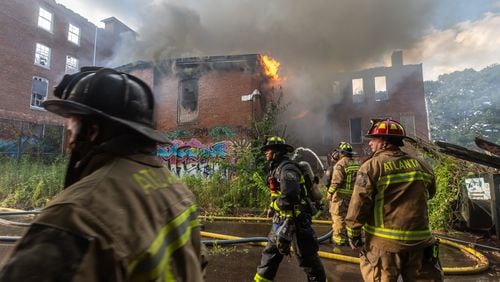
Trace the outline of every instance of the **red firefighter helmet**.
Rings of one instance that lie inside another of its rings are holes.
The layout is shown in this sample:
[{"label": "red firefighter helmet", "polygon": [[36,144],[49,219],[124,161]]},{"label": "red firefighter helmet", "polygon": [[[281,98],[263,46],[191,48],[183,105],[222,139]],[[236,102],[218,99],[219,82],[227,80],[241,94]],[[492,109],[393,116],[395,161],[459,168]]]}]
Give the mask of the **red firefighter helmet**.
[{"label": "red firefighter helmet", "polygon": [[398,122],[390,119],[384,120],[371,120],[372,125],[368,132],[365,136],[368,137],[392,137],[407,138],[406,133],[402,125]]}]

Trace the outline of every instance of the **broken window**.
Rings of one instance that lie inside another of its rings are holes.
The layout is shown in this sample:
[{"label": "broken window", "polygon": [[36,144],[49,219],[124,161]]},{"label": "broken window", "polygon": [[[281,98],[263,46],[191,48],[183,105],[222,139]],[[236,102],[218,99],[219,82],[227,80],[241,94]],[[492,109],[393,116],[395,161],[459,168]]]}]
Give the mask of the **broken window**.
[{"label": "broken window", "polygon": [[386,77],[384,76],[378,76],[374,78],[375,86],[375,100],[378,101],[383,101],[388,99],[388,96],[386,84]]},{"label": "broken window", "polygon": [[36,43],[35,60],[35,64],[46,68],[50,68],[50,57],[51,49],[48,47],[39,43]]},{"label": "broken window", "polygon": [[46,10],[40,7],[39,9],[38,26],[43,28],[50,32],[52,32],[52,24],[53,14]]},{"label": "broken window", "polygon": [[181,123],[190,122],[196,120],[198,113],[198,79],[189,78],[191,79],[185,79],[180,81],[180,94],[178,108],[178,122]]},{"label": "broken window", "polygon": [[350,142],[353,144],[361,144],[362,142],[362,133],[361,122],[361,118],[352,118],[349,123],[350,129]]},{"label": "broken window", "polygon": [[77,45],[79,45],[80,33],[80,29],[77,27],[71,24],[69,24],[68,37],[68,41],[69,41]]},{"label": "broken window", "polygon": [[39,109],[43,109],[42,105],[40,104],[47,99],[48,87],[48,80],[44,78],[40,77],[34,76],[32,80],[32,89],[31,102],[30,104],[31,108]]},{"label": "broken window", "polygon": [[414,137],[416,136],[415,119],[414,115],[401,115],[400,120],[400,122],[403,126],[406,132],[407,136]]},{"label": "broken window", "polygon": [[69,74],[74,73],[78,71],[79,64],[79,60],[78,59],[68,55],[67,57],[66,55],[66,63],[65,72]]},{"label": "broken window", "polygon": [[356,103],[360,103],[364,101],[363,78],[359,78],[357,79],[352,79],[352,86],[353,102]]}]

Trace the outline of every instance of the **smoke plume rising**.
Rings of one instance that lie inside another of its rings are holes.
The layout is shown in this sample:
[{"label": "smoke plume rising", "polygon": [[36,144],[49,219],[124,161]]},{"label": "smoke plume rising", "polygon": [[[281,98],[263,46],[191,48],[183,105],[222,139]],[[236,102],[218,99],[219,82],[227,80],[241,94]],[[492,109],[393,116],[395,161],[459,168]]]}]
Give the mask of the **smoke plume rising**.
[{"label": "smoke plume rising", "polygon": [[[331,90],[331,78],[333,73],[358,69],[375,64],[381,65],[387,55],[396,49],[412,48],[428,27],[436,1],[430,0],[350,0],[320,0],[310,1],[288,0],[239,0],[197,1],[155,0],[99,1],[95,0],[96,9],[113,8],[118,18],[126,20],[139,34],[137,42],[124,45],[112,64],[117,65],[143,60],[156,62],[161,60],[182,57],[260,53],[269,55],[281,62],[281,75],[288,78],[283,86],[285,98],[290,104],[286,117],[291,130],[298,131],[303,140],[319,138],[318,129],[322,127],[328,107],[337,99]],[[301,119],[300,124],[310,125],[306,128],[293,129],[294,118],[301,112],[306,113]]]}]

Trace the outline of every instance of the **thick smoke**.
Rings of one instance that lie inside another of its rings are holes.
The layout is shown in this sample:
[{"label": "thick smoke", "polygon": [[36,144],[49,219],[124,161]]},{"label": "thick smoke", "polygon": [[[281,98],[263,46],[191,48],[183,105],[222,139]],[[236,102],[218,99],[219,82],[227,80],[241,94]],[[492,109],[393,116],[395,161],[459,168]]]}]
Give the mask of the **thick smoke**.
[{"label": "thick smoke", "polygon": [[[144,60],[156,62],[165,59],[181,57],[259,53],[269,55],[281,62],[281,76],[288,77],[283,86],[285,97],[290,103],[287,113],[288,129],[299,132],[303,140],[320,138],[318,129],[322,127],[328,106],[338,98],[333,96],[331,85],[332,73],[363,68],[368,64],[381,64],[393,50],[411,48],[429,26],[435,2],[431,0],[320,0],[310,1],[288,0],[221,0],[215,1],[135,0],[95,1],[95,8],[100,9],[112,8],[120,19],[132,19],[128,22],[139,34],[137,43],[125,43],[112,64],[118,65],[138,60]],[[309,125],[305,128],[295,128],[294,123]]]}]

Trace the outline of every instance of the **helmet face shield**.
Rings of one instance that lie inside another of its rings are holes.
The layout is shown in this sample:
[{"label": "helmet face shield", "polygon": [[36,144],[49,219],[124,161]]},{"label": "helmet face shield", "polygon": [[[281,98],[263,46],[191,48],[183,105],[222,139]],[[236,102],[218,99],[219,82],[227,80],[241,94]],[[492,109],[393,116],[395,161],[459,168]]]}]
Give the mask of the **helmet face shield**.
[{"label": "helmet face shield", "polygon": [[54,89],[54,95],[61,100],[49,100],[42,103],[43,107],[49,111],[65,117],[72,115],[90,115],[105,118],[124,125],[152,140],[162,143],[170,143],[170,141],[162,134],[154,129],[154,96],[149,86],[137,77],[111,69],[105,68],[82,68],[81,72],[71,75],[66,75],[58,86]]}]

